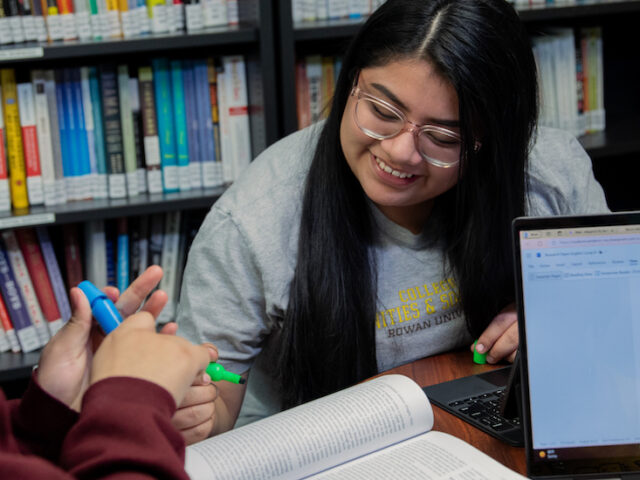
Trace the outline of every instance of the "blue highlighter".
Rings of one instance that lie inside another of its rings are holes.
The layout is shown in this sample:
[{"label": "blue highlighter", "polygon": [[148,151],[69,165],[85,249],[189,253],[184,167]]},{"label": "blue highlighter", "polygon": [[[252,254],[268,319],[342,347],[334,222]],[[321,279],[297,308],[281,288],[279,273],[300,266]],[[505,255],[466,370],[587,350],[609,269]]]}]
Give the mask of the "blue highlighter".
[{"label": "blue highlighter", "polygon": [[77,285],[83,292],[89,301],[93,315],[101,327],[105,334],[109,334],[113,330],[122,323],[123,319],[112,301],[105,294],[89,281],[85,280]]}]

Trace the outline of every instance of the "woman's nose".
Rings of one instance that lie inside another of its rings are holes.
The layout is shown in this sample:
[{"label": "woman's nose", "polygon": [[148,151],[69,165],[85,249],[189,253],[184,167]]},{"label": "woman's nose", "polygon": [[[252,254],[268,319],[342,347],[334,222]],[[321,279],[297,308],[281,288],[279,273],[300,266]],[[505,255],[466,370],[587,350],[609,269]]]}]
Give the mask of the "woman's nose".
[{"label": "woman's nose", "polygon": [[391,138],[387,139],[381,141],[381,147],[389,156],[389,158],[394,160],[398,164],[402,163],[414,165],[418,164],[422,162],[422,158],[416,148],[415,137],[413,132],[407,128],[402,131],[397,135]]}]

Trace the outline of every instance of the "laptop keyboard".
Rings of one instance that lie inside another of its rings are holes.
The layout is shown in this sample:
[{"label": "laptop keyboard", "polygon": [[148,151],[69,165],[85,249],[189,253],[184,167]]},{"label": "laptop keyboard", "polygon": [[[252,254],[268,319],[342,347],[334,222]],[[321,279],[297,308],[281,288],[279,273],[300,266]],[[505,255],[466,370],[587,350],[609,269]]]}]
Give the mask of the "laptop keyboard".
[{"label": "laptop keyboard", "polygon": [[516,444],[522,445],[522,430],[519,417],[513,418],[507,418],[502,415],[500,411],[501,402],[504,396],[504,389],[500,388],[480,395],[453,401],[448,404],[448,410],[464,420],[491,435],[516,446]]}]

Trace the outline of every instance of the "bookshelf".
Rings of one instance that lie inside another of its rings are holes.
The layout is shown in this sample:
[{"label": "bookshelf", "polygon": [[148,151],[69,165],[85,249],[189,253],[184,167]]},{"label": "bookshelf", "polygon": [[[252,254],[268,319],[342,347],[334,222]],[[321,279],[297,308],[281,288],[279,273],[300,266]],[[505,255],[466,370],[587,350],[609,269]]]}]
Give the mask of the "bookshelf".
[{"label": "bookshelf", "polygon": [[[0,46],[0,68],[11,68],[16,70],[51,69],[108,63],[128,64],[135,67],[157,57],[182,58],[220,57],[224,55],[242,55],[246,61],[251,150],[254,157],[280,137],[277,98],[277,73],[274,42],[272,1],[268,0],[243,0],[239,3],[239,24],[233,26],[209,27],[193,32],[183,31],[126,38],[106,38],[102,40],[68,40],[45,43],[29,42]],[[99,219],[103,220],[177,211],[207,210],[227,188],[220,186],[168,193],[144,193],[123,198],[116,198],[73,201],[58,205],[47,206],[39,205],[0,213],[0,231],[22,227],[55,226]],[[20,384],[27,379],[40,354],[40,350],[27,353],[0,353],[0,385],[12,391],[12,384]]]},{"label": "bookshelf", "polygon": [[[637,178],[640,173],[640,114],[640,91],[637,87],[637,79],[640,75],[638,56],[632,47],[631,32],[635,31],[640,20],[640,0],[567,0],[527,7],[516,7],[530,34],[534,34],[549,26],[567,26],[572,27],[601,26],[603,31],[604,88],[607,131],[583,135],[578,138],[592,159],[596,176],[603,186],[612,209],[618,210],[640,209],[640,197],[633,193],[636,187],[629,182],[630,177]],[[296,92],[295,63],[297,57],[313,54],[338,54],[342,52],[364,19],[348,19],[293,23],[292,18],[291,0],[278,0],[278,43],[282,92]],[[282,98],[282,135],[288,134],[298,129],[295,94]]]}]

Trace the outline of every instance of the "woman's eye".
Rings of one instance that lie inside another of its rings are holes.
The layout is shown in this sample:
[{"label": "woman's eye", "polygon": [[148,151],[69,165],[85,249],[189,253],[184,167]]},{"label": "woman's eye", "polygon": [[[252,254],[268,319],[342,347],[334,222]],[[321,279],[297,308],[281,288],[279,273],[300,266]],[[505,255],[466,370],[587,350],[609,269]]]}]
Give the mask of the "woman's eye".
[{"label": "woman's eye", "polygon": [[382,119],[392,121],[397,121],[398,117],[388,110],[373,103],[372,102],[372,107],[376,115]]}]

